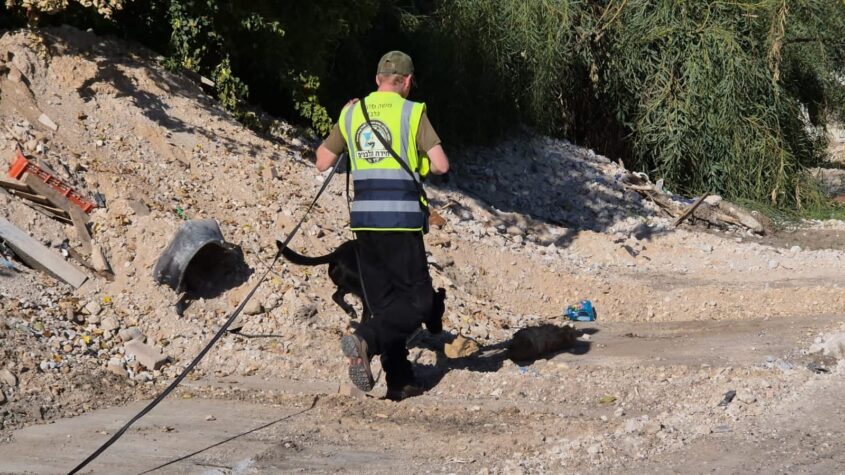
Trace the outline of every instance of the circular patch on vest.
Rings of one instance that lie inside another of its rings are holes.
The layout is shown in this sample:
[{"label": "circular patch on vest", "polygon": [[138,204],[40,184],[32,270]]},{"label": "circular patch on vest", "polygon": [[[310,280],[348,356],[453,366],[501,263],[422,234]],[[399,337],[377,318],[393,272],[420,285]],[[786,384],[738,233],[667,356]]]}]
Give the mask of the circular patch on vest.
[{"label": "circular patch on vest", "polygon": [[392,136],[388,127],[383,122],[376,120],[372,120],[372,128],[366,123],[362,124],[358,129],[356,133],[355,140],[357,147],[356,158],[365,160],[370,163],[376,163],[390,156],[390,152],[383,146],[373,131],[374,128],[389,145],[392,141]]}]

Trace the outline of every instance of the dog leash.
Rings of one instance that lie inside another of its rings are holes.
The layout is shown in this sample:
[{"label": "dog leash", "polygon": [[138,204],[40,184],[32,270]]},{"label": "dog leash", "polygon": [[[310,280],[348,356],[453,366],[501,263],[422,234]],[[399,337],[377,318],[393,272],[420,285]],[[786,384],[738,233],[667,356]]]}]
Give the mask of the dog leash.
[{"label": "dog leash", "polygon": [[107,449],[123,436],[130,427],[153,409],[172,392],[197,365],[211,349],[216,342],[224,335],[231,324],[238,316],[270,273],[289,243],[297,233],[319,198],[327,188],[329,183],[336,172],[345,155],[343,155],[324,181],[320,189],[308,207],[305,213],[286,239],[282,242],[277,240],[277,253],[265,272],[240,304],[230,315],[214,336],[184,370],[175,378],[173,382],[152,401],[131,419],[110,438],[82,462],[69,472],[68,475],[74,475],[98,457]]}]

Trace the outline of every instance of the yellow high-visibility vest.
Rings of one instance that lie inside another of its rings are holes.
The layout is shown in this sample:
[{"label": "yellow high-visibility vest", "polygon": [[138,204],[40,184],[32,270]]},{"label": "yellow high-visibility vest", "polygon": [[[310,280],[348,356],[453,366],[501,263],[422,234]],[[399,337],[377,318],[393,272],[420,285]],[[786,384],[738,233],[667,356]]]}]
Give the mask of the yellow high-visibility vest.
[{"label": "yellow high-visibility vest", "polygon": [[421,198],[413,180],[418,180],[428,172],[428,160],[417,153],[416,136],[425,105],[404,99],[397,93],[376,91],[367,96],[365,100],[372,125],[415,174],[413,179],[396,161],[376,137],[363,115],[360,102],[345,107],[341,113],[339,127],[347,145],[354,188],[354,198],[351,210],[351,227],[353,231],[421,231],[426,218],[420,207]]}]

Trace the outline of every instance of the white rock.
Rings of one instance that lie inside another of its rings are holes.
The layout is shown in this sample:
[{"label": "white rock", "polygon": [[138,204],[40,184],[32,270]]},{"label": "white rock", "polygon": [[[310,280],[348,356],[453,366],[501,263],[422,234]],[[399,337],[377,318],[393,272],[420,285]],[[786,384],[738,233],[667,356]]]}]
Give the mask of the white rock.
[{"label": "white rock", "polygon": [[90,301],[89,303],[85,305],[84,309],[89,315],[93,316],[97,316],[102,310],[102,306],[98,302],[94,301]]},{"label": "white rock", "polygon": [[721,204],[722,198],[722,197],[718,195],[709,195],[704,199],[704,203],[705,203],[712,206],[718,206],[720,202]]},{"label": "white rock", "polygon": [[38,118],[38,121],[42,124],[54,131],[56,131],[58,128],[57,124],[52,120],[47,115],[42,113]]},{"label": "white rock", "polygon": [[745,404],[751,404],[757,401],[757,398],[750,391],[745,389],[742,389],[737,392],[736,397],[737,400]]},{"label": "white rock", "polygon": [[104,331],[113,331],[119,328],[119,324],[116,318],[112,316],[108,316],[103,318],[100,325]]},{"label": "white rock", "polygon": [[122,341],[126,342],[137,339],[143,342],[145,338],[140,328],[136,327],[133,327],[121,330],[118,335]]},{"label": "white rock", "polygon": [[0,383],[13,387],[17,385],[17,378],[14,373],[7,369],[2,369],[0,372]]},{"label": "white rock", "polygon": [[833,335],[826,338],[824,344],[824,354],[827,355],[832,356],[838,359],[845,359],[845,333],[841,333]]},{"label": "white rock", "polygon": [[112,272],[111,267],[101,247],[97,245],[92,245],[92,249],[91,258],[92,265],[97,271],[102,272]]},{"label": "white rock", "polygon": [[262,304],[256,299],[251,299],[243,309],[243,313],[246,315],[256,315],[260,314],[264,312],[264,308]]}]

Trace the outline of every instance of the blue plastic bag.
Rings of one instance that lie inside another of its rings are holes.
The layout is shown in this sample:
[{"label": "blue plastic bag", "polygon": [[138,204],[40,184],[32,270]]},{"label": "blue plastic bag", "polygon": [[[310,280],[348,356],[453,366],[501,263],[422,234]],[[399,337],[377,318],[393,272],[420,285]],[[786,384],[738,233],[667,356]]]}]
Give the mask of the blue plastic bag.
[{"label": "blue plastic bag", "polygon": [[565,316],[574,321],[590,322],[596,320],[596,312],[590,300],[583,300],[578,303],[567,307],[565,311]]}]

